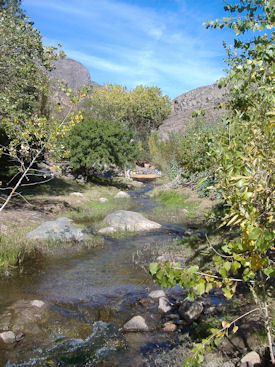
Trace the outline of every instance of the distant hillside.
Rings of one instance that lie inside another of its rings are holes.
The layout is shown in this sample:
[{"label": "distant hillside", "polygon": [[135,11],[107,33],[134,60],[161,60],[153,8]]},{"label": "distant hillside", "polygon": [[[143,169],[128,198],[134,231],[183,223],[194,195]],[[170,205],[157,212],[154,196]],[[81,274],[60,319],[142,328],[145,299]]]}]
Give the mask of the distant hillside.
[{"label": "distant hillside", "polygon": [[212,85],[200,87],[185,93],[171,101],[171,113],[159,128],[158,133],[159,137],[164,140],[168,138],[169,134],[174,133],[179,133],[184,131],[186,121],[191,120],[193,111],[202,109],[206,111],[206,122],[213,123],[222,116],[225,110],[215,109],[218,104],[226,100],[225,95],[228,89],[224,88],[220,89],[217,83],[212,84]]},{"label": "distant hillside", "polygon": [[95,89],[101,86],[92,80],[91,79],[88,69],[79,62],[68,58],[65,59],[61,59],[54,62],[55,69],[50,72],[49,76],[51,80],[51,100],[56,104],[62,105],[64,108],[62,115],[67,112],[71,104],[69,98],[64,93],[60,91],[56,85],[57,79],[64,82],[65,84],[75,92],[81,88],[85,85],[92,85]]},{"label": "distant hillside", "polygon": [[69,88],[71,88],[75,91],[81,88],[86,84],[90,84],[95,87],[100,86],[95,82],[91,80],[90,74],[87,68],[83,66],[80,62],[67,58],[65,59],[61,59],[54,62],[55,69],[50,72],[50,78],[54,80],[58,79],[63,81],[67,84]]}]

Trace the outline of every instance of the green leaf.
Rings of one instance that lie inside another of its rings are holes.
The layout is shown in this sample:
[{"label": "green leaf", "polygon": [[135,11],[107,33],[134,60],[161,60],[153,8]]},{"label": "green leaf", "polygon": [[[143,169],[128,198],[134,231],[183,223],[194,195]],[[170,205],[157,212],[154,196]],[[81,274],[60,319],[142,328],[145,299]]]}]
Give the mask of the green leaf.
[{"label": "green leaf", "polygon": [[224,295],[227,299],[231,299],[233,295],[234,294],[230,288],[227,287],[222,289]]},{"label": "green leaf", "polygon": [[231,268],[231,264],[233,263],[227,261],[227,262],[224,263],[223,266],[226,270],[228,272],[229,272]]},{"label": "green leaf", "polygon": [[195,287],[195,288],[199,295],[203,295],[201,294],[205,293],[205,284],[201,282],[202,283],[197,284]]},{"label": "green leaf", "polygon": [[227,270],[223,267],[219,269],[219,271],[220,275],[224,278],[227,278]]},{"label": "green leaf", "polygon": [[160,269],[160,264],[156,262],[152,263],[150,263],[149,268],[149,272],[152,274],[150,275],[155,275]]},{"label": "green leaf", "polygon": [[231,271],[232,269],[233,274],[236,274],[237,270],[241,267],[241,264],[239,262],[235,261],[234,261],[231,266]]},{"label": "green leaf", "polygon": [[250,232],[249,231],[248,235],[251,240],[256,240],[258,239],[262,232],[263,231],[259,228],[255,228]]},{"label": "green leaf", "polygon": [[270,278],[274,277],[275,275],[275,268],[274,266],[270,266],[264,269],[264,274],[268,276]]}]

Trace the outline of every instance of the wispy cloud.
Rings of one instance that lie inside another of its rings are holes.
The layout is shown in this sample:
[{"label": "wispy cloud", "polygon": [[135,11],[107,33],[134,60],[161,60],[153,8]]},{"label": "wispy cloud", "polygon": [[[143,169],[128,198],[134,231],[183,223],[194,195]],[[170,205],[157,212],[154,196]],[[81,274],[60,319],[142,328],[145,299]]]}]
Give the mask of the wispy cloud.
[{"label": "wispy cloud", "polygon": [[[173,97],[198,86],[212,83],[222,76],[224,50],[221,45],[222,36],[217,33],[206,31],[201,25],[204,15],[217,17],[215,5],[221,0],[210,0],[206,2],[199,0],[194,4],[186,0],[166,0],[159,2],[155,0],[135,2],[131,0],[61,0],[57,1],[49,0],[23,0],[23,5],[45,38],[47,43],[54,39],[63,44],[64,50],[68,56],[82,62],[89,70],[93,79],[99,83],[110,82],[122,84],[132,88],[139,84],[157,85],[162,88],[163,92]],[[211,4],[207,8],[206,3]],[[200,9],[198,2],[202,5]]]}]

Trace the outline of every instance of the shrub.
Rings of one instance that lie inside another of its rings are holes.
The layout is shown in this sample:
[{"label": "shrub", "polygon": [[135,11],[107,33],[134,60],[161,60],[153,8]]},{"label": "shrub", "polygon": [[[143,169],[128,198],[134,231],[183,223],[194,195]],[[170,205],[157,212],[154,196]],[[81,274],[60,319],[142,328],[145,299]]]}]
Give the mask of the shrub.
[{"label": "shrub", "polygon": [[134,134],[131,129],[123,127],[123,125],[114,121],[98,121],[87,118],[75,126],[74,126],[65,139],[66,156],[69,157],[71,166],[74,170],[79,171],[87,177],[95,170],[103,170],[107,165],[114,164],[121,168],[124,168],[137,158],[138,150],[134,141]]}]

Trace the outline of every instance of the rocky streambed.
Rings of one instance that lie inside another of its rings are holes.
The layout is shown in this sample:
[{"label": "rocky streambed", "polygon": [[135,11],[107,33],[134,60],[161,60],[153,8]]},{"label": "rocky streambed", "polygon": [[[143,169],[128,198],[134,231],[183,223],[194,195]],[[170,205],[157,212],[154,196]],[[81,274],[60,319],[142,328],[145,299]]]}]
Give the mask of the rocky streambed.
[{"label": "rocky streambed", "polygon": [[[184,229],[174,228],[161,222],[161,226],[150,227],[132,237],[120,239],[109,238],[106,230],[104,234],[104,246],[65,257],[53,258],[38,258],[25,266],[21,272],[11,277],[0,280],[0,365],[9,367],[14,366],[151,366],[167,366],[166,362],[161,362],[160,354],[167,352],[184,340],[187,349],[190,344],[188,330],[189,324],[206,313],[216,313],[222,300],[218,295],[211,298],[202,298],[196,303],[185,298],[183,289],[159,290],[152,282],[151,277],[133,263],[132,258],[135,252],[147,245],[171,241],[185,234]],[[130,193],[131,198],[139,205],[138,211],[146,212],[156,207],[156,203],[145,194],[152,186],[147,185]],[[120,211],[119,223],[126,216]],[[85,233],[93,229],[88,227]],[[117,220],[107,225],[116,224]],[[63,224],[68,222],[61,220]]]}]

